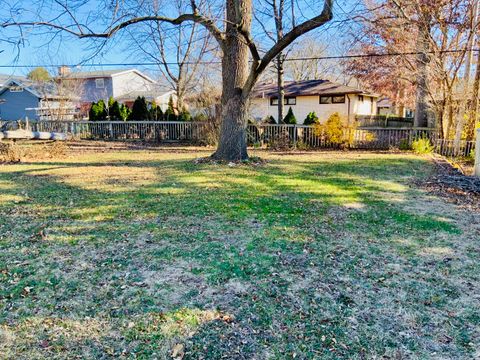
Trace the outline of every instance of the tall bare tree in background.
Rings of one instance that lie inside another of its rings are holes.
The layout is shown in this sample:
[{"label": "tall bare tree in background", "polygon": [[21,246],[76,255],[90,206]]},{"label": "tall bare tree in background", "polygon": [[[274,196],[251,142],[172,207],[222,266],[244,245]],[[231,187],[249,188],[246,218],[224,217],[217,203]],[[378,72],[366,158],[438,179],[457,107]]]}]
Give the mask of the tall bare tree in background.
[{"label": "tall bare tree in background", "polygon": [[[179,13],[167,3],[159,4],[160,14],[153,14],[142,6],[143,2],[130,0],[105,1],[104,17],[98,18],[98,1],[88,0],[65,2],[50,0],[33,1],[28,8],[17,8],[18,2],[14,0],[7,0],[0,13],[2,26],[22,29],[29,27],[51,30],[52,36],[60,32],[81,38],[109,39],[123,29],[147,22],[157,22],[178,25],[188,22],[196,23],[204,27],[218,43],[222,53],[222,121],[218,146],[213,158],[224,160],[239,160],[248,158],[246,138],[246,132],[250,94],[259,77],[274,59],[300,36],[329,22],[333,16],[333,0],[308,3],[309,13],[313,14],[311,18],[305,18],[289,31],[285,33],[274,45],[262,52],[252,36],[251,28],[253,13],[252,0],[225,0],[224,2],[208,1],[197,2],[192,0],[188,11]],[[36,9],[33,13],[29,9]]]},{"label": "tall bare tree in background", "polygon": [[436,115],[437,125],[445,138],[451,138],[459,109],[459,97],[465,97],[465,93],[459,92],[459,84],[463,82],[462,75],[470,51],[469,47],[472,33],[471,16],[476,0],[431,1],[427,0],[416,1],[412,0],[368,0],[365,5],[372,10],[361,22],[363,36],[356,49],[365,53],[412,53],[412,55],[392,56],[373,58],[356,59],[350,62],[349,71],[373,87],[376,91],[387,94],[393,99],[398,99],[405,104],[416,107],[415,126],[427,126],[428,114],[433,111]]},{"label": "tall bare tree in background", "polygon": [[[467,35],[466,45],[467,49],[464,73],[464,77],[460,86],[461,92],[466,95],[458,99],[459,103],[459,109],[457,113],[457,121],[455,133],[455,154],[460,152],[461,141],[464,134],[469,138],[469,131],[464,127],[470,128],[475,127],[475,119],[478,101],[478,83],[476,84],[477,88],[477,91],[471,87],[471,72],[474,59],[474,53],[472,50],[474,45],[479,42],[475,39],[480,30],[479,28],[480,24],[479,5],[476,0],[469,9],[469,17],[466,29]],[[479,71],[479,64],[477,61],[477,74]],[[476,95],[472,97],[467,96],[470,94]],[[474,108],[474,112],[468,111]],[[470,101],[472,105],[469,104]]]},{"label": "tall bare tree in background", "polygon": [[[477,52],[475,78],[472,87],[470,106],[468,108],[468,122],[466,128],[466,139],[470,141],[475,138],[475,130],[480,113],[479,105],[480,105],[480,67],[480,52]],[[477,28],[477,39],[475,43],[477,50],[480,46],[480,29]]]},{"label": "tall bare tree in background", "polygon": [[[140,52],[147,61],[156,62],[162,75],[162,79],[177,95],[177,106],[180,111],[185,107],[185,98],[197,88],[201,78],[211,69],[203,63],[214,54],[216,44],[209,31],[196,22],[176,25],[160,22],[147,22],[129,31],[131,38],[129,49],[137,59]],[[190,2],[183,0],[173,0],[172,4],[178,13],[187,11]],[[153,2],[150,6],[152,14],[159,15],[159,2]]]},{"label": "tall bare tree in background", "polygon": [[290,60],[285,61],[284,71],[286,79],[297,81],[320,79],[328,79],[326,80],[345,82],[341,79],[345,74],[342,63],[337,60],[319,59],[330,55],[331,46],[323,41],[310,35],[306,35],[294,45],[289,53]]},{"label": "tall bare tree in background", "polygon": [[[281,123],[284,117],[284,103],[285,99],[284,82],[284,68],[285,54],[281,51],[277,56],[275,65],[277,73],[278,106],[278,122]],[[284,24],[285,0],[271,0],[275,22],[276,36],[277,43],[283,37],[284,29]]]},{"label": "tall bare tree in background", "polygon": [[[285,22],[288,17],[287,15],[286,0],[265,0],[261,3],[264,7],[256,14],[255,19],[258,23],[269,40],[273,43],[275,43],[282,39],[286,26]],[[285,99],[284,82],[284,67],[286,56],[283,50],[277,56],[272,66],[276,74],[277,90],[277,97],[278,101],[277,110],[277,117],[279,124],[284,117],[284,103]],[[294,10],[294,5],[292,0],[291,5],[291,16],[290,20],[293,28],[295,23]],[[274,23],[274,27],[273,32],[268,26],[268,19],[273,17]]]}]

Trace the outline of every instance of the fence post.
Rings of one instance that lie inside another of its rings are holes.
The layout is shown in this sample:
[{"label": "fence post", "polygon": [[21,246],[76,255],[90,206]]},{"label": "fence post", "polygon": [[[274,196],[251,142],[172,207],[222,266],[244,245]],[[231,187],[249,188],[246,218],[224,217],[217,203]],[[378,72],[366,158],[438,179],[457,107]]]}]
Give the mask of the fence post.
[{"label": "fence post", "polygon": [[475,176],[480,177],[480,127],[476,132],[476,137],[475,156],[475,168],[474,172]]},{"label": "fence post", "polygon": [[298,147],[297,146],[297,125],[295,124],[293,125],[294,135],[294,148]]}]

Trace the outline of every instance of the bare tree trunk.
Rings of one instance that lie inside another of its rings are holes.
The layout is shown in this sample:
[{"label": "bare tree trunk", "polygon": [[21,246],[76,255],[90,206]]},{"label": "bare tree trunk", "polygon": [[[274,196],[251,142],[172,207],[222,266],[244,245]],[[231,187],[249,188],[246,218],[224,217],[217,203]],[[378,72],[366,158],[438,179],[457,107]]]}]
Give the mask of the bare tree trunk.
[{"label": "bare tree trunk", "polygon": [[429,34],[430,36],[430,28],[429,21],[425,21],[425,23],[420,23],[419,28],[419,34],[417,46],[418,53],[417,58],[417,78],[416,101],[414,124],[415,127],[428,127],[428,113],[429,107],[427,98],[428,94],[427,88],[428,82],[428,68],[429,58],[428,53],[430,49]]},{"label": "bare tree trunk", "polygon": [[247,118],[249,111],[248,96],[244,95],[242,90],[249,75],[249,50],[247,45],[238,30],[236,24],[244,24],[245,27],[250,28],[251,18],[251,0],[228,0],[226,8],[226,36],[224,46],[224,53],[222,61],[222,75],[223,87],[221,103],[222,105],[222,122],[219,143],[216,151],[212,156],[213,158],[230,161],[242,160],[248,158],[247,150],[246,135]]},{"label": "bare tree trunk", "polygon": [[450,139],[452,123],[453,121],[454,107],[452,93],[452,89],[449,89],[448,92],[446,102],[447,102],[446,106],[447,110],[446,109],[447,112],[446,117],[447,115],[447,120],[444,137],[446,139]]},{"label": "bare tree trunk", "polygon": [[[477,26],[478,10],[478,3],[476,2],[472,5],[471,14],[470,32],[466,48],[470,49],[467,54],[465,69],[465,73],[462,93],[466,95],[468,94],[470,86],[470,81],[471,65],[473,61],[473,52],[471,49],[473,48],[475,37],[475,27]],[[454,150],[455,154],[459,154],[460,150],[461,140],[466,122],[469,115],[468,106],[468,96],[465,96],[458,100],[460,101],[457,117],[457,122],[454,143]]]},{"label": "bare tree trunk", "polygon": [[285,96],[284,85],[284,81],[283,77],[284,73],[284,63],[283,54],[279,54],[277,58],[277,78],[278,100],[278,118],[277,123],[282,123],[284,116],[284,102]]},{"label": "bare tree trunk", "polygon": [[179,68],[176,86],[176,92],[177,98],[176,105],[177,109],[179,112],[183,110],[184,106],[185,88],[185,84],[183,70],[183,66],[180,66]]},{"label": "bare tree trunk", "polygon": [[469,119],[469,123],[467,129],[467,140],[472,141],[475,137],[475,128],[476,122],[478,118],[479,102],[480,84],[480,51],[477,56],[477,61],[476,68],[475,77],[473,85],[471,101],[470,100]]}]

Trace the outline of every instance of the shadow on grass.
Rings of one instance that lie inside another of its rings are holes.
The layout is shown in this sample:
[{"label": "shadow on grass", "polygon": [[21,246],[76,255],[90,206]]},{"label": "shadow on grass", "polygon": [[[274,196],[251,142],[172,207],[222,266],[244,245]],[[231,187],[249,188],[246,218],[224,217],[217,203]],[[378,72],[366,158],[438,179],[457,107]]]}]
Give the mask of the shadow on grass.
[{"label": "shadow on grass", "polygon": [[[362,325],[353,336],[348,323],[361,306],[370,306],[375,314],[375,296],[393,297],[400,288],[406,295],[427,301],[434,296],[436,309],[443,310],[458,294],[454,286],[434,274],[422,272],[422,281],[413,273],[392,274],[391,263],[410,270],[423,260],[417,256],[418,249],[450,246],[448,235],[460,233],[455,225],[434,215],[417,214],[404,210],[403,204],[410,201],[411,190],[406,187],[405,179],[423,171],[426,163],[420,159],[380,159],[344,160],[340,162],[275,160],[260,168],[196,165],[187,160],[125,160],[85,162],[52,162],[17,165],[0,174],[4,194],[25,199],[2,202],[0,226],[7,231],[0,241],[3,281],[0,290],[0,299],[8,299],[9,309],[1,314],[0,321],[17,323],[34,315],[106,319],[116,325],[158,312],[174,312],[180,308],[219,309],[235,314],[237,321],[234,326],[216,321],[198,327],[194,335],[183,335],[191,338],[187,351],[191,356],[207,350],[219,358],[235,346],[245,358],[254,353],[279,355],[298,351],[305,356],[347,356],[351,354],[383,354],[390,345],[425,346],[421,341],[406,345],[393,334],[407,325],[402,318],[383,340],[374,341],[381,319],[358,318]],[[130,349],[150,357],[155,348],[156,332],[132,325]],[[91,175],[86,184],[73,183],[77,172],[84,168]],[[138,183],[132,170],[150,170],[155,175]],[[392,313],[403,306],[427,306],[419,303],[408,304],[401,298],[392,307]],[[131,170],[123,177],[106,173],[112,168]],[[118,348],[124,345],[123,340],[109,339]],[[390,285],[382,285],[386,277],[394,279]],[[447,241],[435,236],[440,233],[447,234]]]}]

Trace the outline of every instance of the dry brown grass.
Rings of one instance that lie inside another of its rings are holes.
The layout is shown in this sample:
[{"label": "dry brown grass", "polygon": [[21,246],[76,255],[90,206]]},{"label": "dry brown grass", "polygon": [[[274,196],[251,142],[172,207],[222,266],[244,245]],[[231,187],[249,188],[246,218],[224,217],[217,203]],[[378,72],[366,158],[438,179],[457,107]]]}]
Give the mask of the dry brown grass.
[{"label": "dry brown grass", "polygon": [[269,160],[262,166],[230,166],[222,164],[195,164],[193,160],[209,154],[202,148],[168,149],[97,151],[51,159],[0,166],[0,354],[8,359],[135,358],[169,358],[183,353],[184,358],[289,358],[364,359],[376,358],[469,359],[477,357],[479,342],[480,275],[479,260],[480,217],[411,185],[414,179],[422,179],[434,169],[426,159],[411,155],[337,152],[293,154],[256,153]]}]

